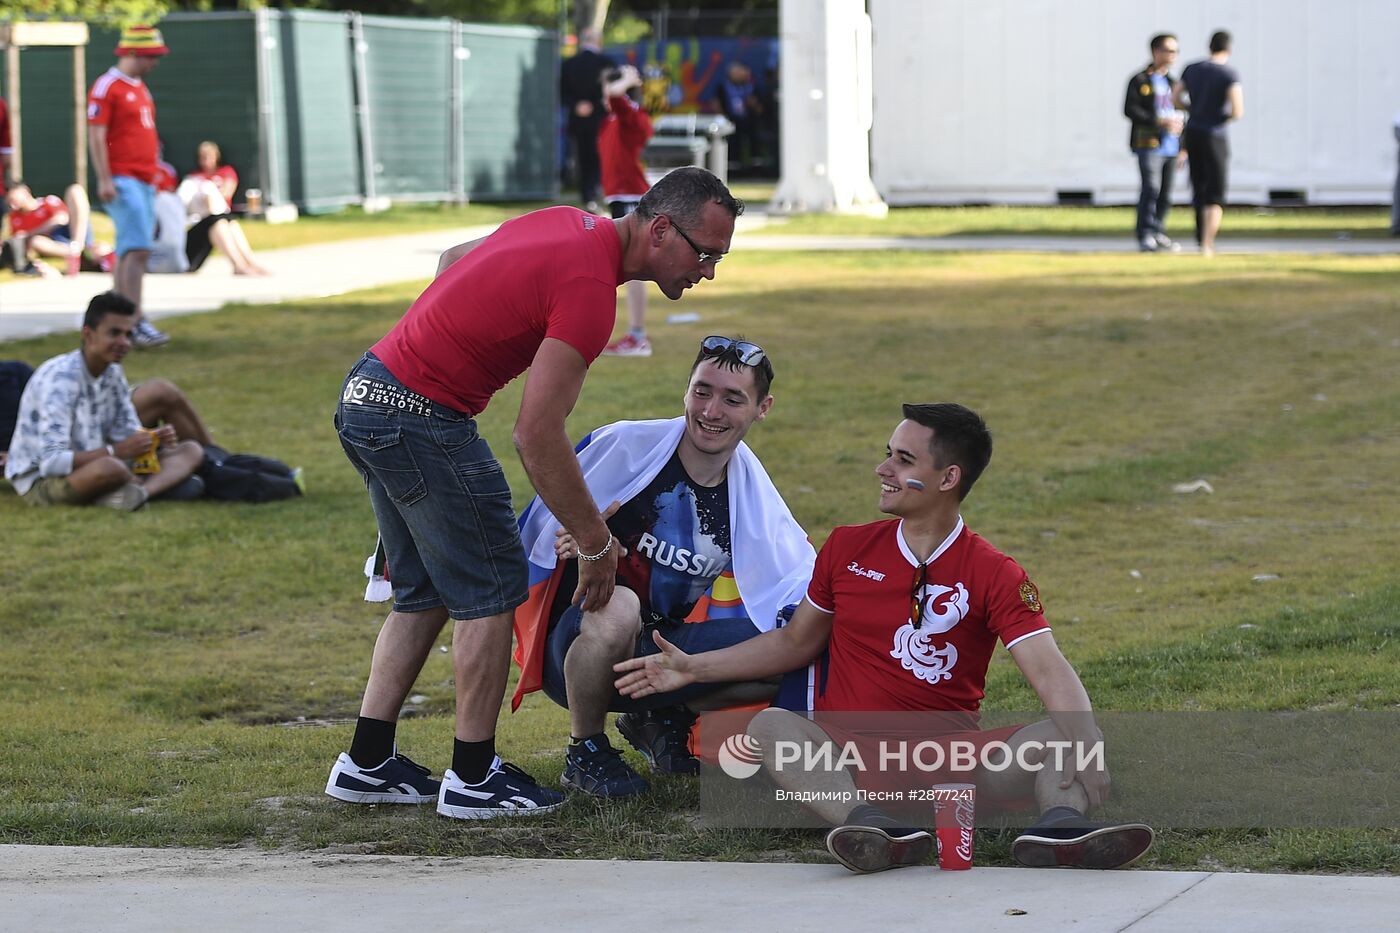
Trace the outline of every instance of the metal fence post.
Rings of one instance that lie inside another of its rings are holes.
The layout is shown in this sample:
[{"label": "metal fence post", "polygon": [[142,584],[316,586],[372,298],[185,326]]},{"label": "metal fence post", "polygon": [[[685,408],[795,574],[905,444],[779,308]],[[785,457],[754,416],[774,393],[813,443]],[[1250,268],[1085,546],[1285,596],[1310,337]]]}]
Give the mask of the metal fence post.
[{"label": "metal fence post", "polygon": [[278,163],[277,124],[271,84],[270,57],[279,44],[270,29],[271,10],[259,6],[254,12],[256,39],[256,85],[259,137],[258,157],[260,182],[265,191],[265,205],[288,204],[290,192],[284,188]]},{"label": "metal fence post", "polygon": [[375,160],[366,64],[368,45],[364,35],[363,20],[361,13],[349,13],[353,54],[354,81],[356,94],[356,110],[360,136],[360,145],[363,180],[363,207],[366,212],[375,212],[384,209],[377,195]]},{"label": "metal fence post", "polygon": [[450,182],[453,200],[458,204],[467,203],[463,103],[463,68],[471,53],[464,43],[462,23],[453,19],[451,26],[452,64],[450,78],[450,149],[452,170]]}]

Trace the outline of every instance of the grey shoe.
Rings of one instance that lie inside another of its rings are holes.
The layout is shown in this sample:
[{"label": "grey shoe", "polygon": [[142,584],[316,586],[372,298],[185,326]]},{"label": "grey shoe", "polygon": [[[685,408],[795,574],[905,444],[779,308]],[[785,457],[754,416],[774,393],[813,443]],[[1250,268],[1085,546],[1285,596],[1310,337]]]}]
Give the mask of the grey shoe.
[{"label": "grey shoe", "polygon": [[155,499],[161,501],[190,501],[204,497],[205,483],[198,475],[191,475],[173,487],[157,495]]},{"label": "grey shoe", "polygon": [[1139,239],[1139,250],[1142,252],[1155,252],[1159,249],[1156,239],[1151,235],[1146,235]]},{"label": "grey shoe", "polygon": [[132,512],[142,508],[147,502],[148,494],[144,486],[138,483],[131,482],[124,485],[94,500],[94,504],[103,506],[121,511]]},{"label": "grey shoe", "polygon": [[1158,249],[1171,252],[1180,252],[1181,246],[1163,233],[1157,232],[1153,237]]},{"label": "grey shoe", "polygon": [[154,327],[147,318],[143,317],[137,324],[133,330],[131,339],[134,346],[141,348],[152,348],[162,346],[169,343],[170,339],[168,335]]}]

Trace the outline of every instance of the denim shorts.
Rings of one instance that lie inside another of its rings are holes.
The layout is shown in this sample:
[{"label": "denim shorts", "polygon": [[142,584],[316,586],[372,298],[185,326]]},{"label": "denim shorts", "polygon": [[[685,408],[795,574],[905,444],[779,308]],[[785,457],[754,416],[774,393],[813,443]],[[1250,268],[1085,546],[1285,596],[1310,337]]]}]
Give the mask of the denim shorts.
[{"label": "denim shorts", "polygon": [[[428,401],[404,388],[377,358],[368,353],[349,371],[336,412],[335,425],[346,455],[361,474],[369,492],[387,562],[396,612],[419,612],[444,606],[453,620],[469,620],[509,612],[527,599],[527,567],[505,474],[470,416]],[[375,383],[388,389],[364,390]]]},{"label": "denim shorts", "polygon": [[152,249],[156,222],[154,207],[155,190],[153,186],[133,177],[117,175],[112,178],[117,195],[114,200],[104,203],[104,208],[112,220],[116,231],[115,253],[121,257],[130,251],[148,251]]},{"label": "denim shorts", "polygon": [[[749,619],[740,617],[715,619],[691,623],[669,621],[656,626],[665,639],[690,654],[727,648],[757,636],[760,632]],[[569,649],[580,634],[583,612],[571,604],[551,626],[547,637],[543,671],[543,689],[557,704],[568,708],[564,663]],[[696,683],[668,693],[652,695],[639,700],[629,699],[614,692],[608,708],[613,712],[631,712],[657,709],[683,703],[726,687],[725,683]],[[661,651],[652,638],[652,627],[643,626],[633,652],[633,657],[644,657]]]}]

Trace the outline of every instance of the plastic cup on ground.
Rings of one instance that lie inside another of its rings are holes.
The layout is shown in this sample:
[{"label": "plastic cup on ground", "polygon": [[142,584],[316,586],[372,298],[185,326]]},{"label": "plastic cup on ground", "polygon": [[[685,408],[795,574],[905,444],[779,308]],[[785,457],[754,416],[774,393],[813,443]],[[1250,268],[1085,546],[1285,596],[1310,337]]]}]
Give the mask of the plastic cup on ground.
[{"label": "plastic cup on ground", "polygon": [[974,839],[975,807],[975,785],[968,783],[949,783],[935,785],[935,825],[939,868],[946,871],[969,870],[972,866]]}]

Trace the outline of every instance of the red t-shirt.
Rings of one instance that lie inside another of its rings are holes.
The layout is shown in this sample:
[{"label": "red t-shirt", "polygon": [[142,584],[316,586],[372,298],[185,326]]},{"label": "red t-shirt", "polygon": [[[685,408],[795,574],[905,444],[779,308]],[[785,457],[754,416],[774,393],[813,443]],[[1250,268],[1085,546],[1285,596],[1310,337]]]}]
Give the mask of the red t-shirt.
[{"label": "red t-shirt", "polygon": [[552,337],[571,345],[590,365],[607,345],[616,317],[616,290],[622,280],[620,241],[613,222],[571,207],[556,207],[530,213],[508,222],[442,273],[418,298],[403,317],[371,350],[404,386],[445,406],[475,415],[483,411],[494,393],[528,368],[544,339]]},{"label": "red t-shirt", "polygon": [[927,562],[927,583],[922,592],[922,625],[917,630],[910,622],[912,595],[920,564],[902,539],[900,519],[835,528],[818,556],[806,599],[818,609],[834,615],[825,669],[818,669],[813,709],[872,712],[895,711],[977,711],[984,693],[985,675],[998,637],[1008,648],[1023,639],[1049,630],[1033,583],[1016,563],[960,523]]},{"label": "red t-shirt", "polygon": [[58,214],[67,214],[67,208],[63,200],[52,194],[39,199],[34,209],[27,211],[14,211],[9,216],[10,233],[15,236],[30,234],[40,229]]},{"label": "red t-shirt", "polygon": [[176,171],[170,163],[158,159],[155,172],[151,182],[157,191],[174,192],[178,186],[178,180]]},{"label": "red t-shirt", "polygon": [[155,122],[155,106],[148,89],[141,80],[128,77],[113,66],[97,80],[90,91],[88,102],[88,124],[106,126],[109,169],[113,175],[133,176],[149,184],[155,176],[159,145]]},{"label": "red t-shirt", "polygon": [[217,181],[222,189],[224,179],[231,180],[236,191],[238,180],[238,176],[235,169],[228,165],[218,166],[212,173],[196,171],[188,173],[186,178],[203,179]]},{"label": "red t-shirt", "polygon": [[625,96],[609,98],[610,113],[604,120],[598,132],[598,145],[601,168],[601,179],[606,198],[613,199],[631,197],[636,198],[646,193],[649,187],[641,160],[641,154],[646,144],[653,134],[652,124],[646,112]]}]

